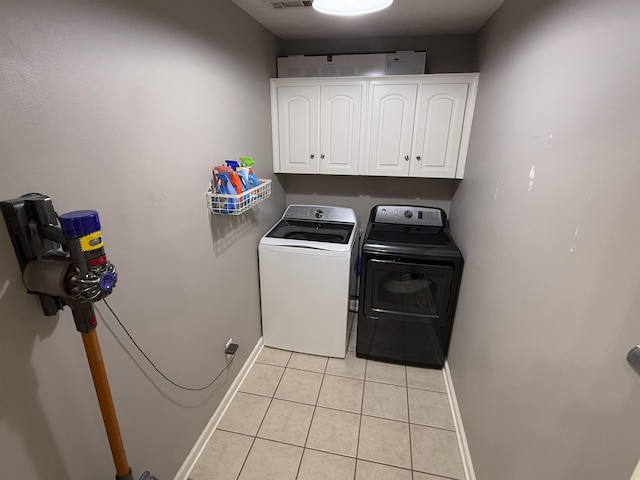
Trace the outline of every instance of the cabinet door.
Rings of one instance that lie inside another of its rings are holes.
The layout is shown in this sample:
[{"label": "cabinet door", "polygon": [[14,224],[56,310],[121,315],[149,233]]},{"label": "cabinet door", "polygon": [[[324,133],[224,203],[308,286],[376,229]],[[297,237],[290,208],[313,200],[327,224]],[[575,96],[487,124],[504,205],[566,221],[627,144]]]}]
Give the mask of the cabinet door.
[{"label": "cabinet door", "polygon": [[461,141],[463,123],[468,89],[469,85],[465,83],[453,83],[449,84],[423,84],[418,86],[418,94],[415,127],[413,135],[412,156],[409,176],[426,177],[455,178]]},{"label": "cabinet door", "polygon": [[372,81],[370,88],[370,106],[371,110],[368,134],[368,154],[366,174],[371,175],[400,176],[406,176],[409,170],[411,150],[411,145],[417,90],[417,84],[387,84]]},{"label": "cabinet door", "polygon": [[318,138],[319,90],[318,86],[279,86],[277,90],[277,100],[278,110],[277,117],[278,139],[279,171],[285,173],[318,173]]},{"label": "cabinet door", "polygon": [[363,100],[365,87],[365,82],[359,82],[355,84],[323,86],[320,90],[320,174],[346,174],[357,175],[360,157],[363,121],[364,114],[363,110],[364,104]]}]

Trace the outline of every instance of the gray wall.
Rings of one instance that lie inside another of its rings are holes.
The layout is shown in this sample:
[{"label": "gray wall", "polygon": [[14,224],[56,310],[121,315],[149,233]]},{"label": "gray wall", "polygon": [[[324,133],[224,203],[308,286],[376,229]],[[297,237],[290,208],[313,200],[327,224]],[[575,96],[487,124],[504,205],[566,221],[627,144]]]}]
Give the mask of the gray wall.
[{"label": "gray wall", "polygon": [[[39,190],[51,196],[58,213],[87,208],[99,210],[107,254],[119,270],[119,284],[108,301],[140,345],[169,377],[190,387],[205,384],[225,366],[224,344],[231,336],[240,346],[236,360],[214,387],[203,392],[182,392],[161,379],[135,351],[104,305],[98,303],[100,339],[128,456],[137,478],[147,467],[162,479],[172,479],[261,334],[258,291],[257,242],[285,208],[283,189],[275,179],[272,197],[241,218],[207,217],[205,194],[213,165],[243,155],[255,157],[259,177],[272,177],[269,92],[269,78],[274,76],[278,40],[229,1],[121,1],[101,2],[2,0],[0,12],[0,200]],[[25,480],[111,478],[114,472],[81,340],[67,308],[56,317],[43,317],[37,298],[26,294],[6,229],[0,228],[0,477]]]},{"label": "gray wall", "polygon": [[460,180],[383,177],[333,176],[279,174],[283,179],[288,204],[300,203],[304,204],[342,206],[354,209],[361,227],[365,228],[372,206],[379,204],[409,204],[428,205],[442,208],[448,212],[452,196],[460,184]]},{"label": "gray wall", "polygon": [[[278,174],[285,186],[287,204],[298,203],[346,206],[354,208],[362,225],[366,224],[370,210],[374,205],[384,203],[417,204],[441,207],[448,211],[451,200],[460,182],[456,180],[395,178],[391,177],[367,177]],[[474,35],[435,35],[428,36],[339,39],[282,41],[279,55],[311,55],[335,53],[370,53],[403,50],[427,50],[427,72],[432,73],[474,72]]]},{"label": "gray wall", "polygon": [[466,175],[451,204],[452,230],[465,255],[466,263],[449,360],[478,480],[580,480],[628,479],[640,453],[640,379],[625,362],[626,352],[640,340],[640,200],[637,184],[640,173],[638,130],[640,123],[640,29],[640,4],[635,1],[547,1],[508,0],[478,34],[480,83]]}]

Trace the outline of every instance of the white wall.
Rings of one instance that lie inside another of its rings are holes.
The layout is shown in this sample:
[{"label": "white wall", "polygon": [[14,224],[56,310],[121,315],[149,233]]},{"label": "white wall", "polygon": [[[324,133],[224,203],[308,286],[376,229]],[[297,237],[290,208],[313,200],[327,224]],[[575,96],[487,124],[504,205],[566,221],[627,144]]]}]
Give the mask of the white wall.
[{"label": "white wall", "polygon": [[[107,254],[119,271],[119,284],[108,300],[139,344],[169,377],[190,387],[208,383],[225,365],[224,344],[230,336],[241,346],[233,365],[214,387],[204,392],[183,392],[165,382],[143,361],[102,303],[98,305],[100,339],[128,456],[137,478],[148,467],[160,478],[172,478],[260,336],[257,241],[284,211],[284,192],[275,179],[272,197],[238,219],[207,215],[204,196],[213,165],[244,155],[255,157],[259,177],[272,177],[268,78],[274,76],[278,40],[229,1],[136,1],[82,2],[59,0],[3,0],[0,6],[0,200],[36,191],[51,195],[58,213],[86,208],[99,210]],[[43,317],[37,298],[26,294],[5,226],[1,226],[0,237],[0,477],[25,480],[111,478],[114,472],[81,340],[67,308],[56,317]]]},{"label": "white wall", "polygon": [[637,184],[640,173],[638,130],[640,123],[640,4],[635,0],[594,1],[544,1],[508,0],[481,31],[478,40],[480,83],[466,175],[451,204],[452,231],[465,254],[466,263],[449,359],[478,480],[580,480],[628,479],[640,454],[640,379],[625,362],[626,352],[640,341],[640,200]]}]

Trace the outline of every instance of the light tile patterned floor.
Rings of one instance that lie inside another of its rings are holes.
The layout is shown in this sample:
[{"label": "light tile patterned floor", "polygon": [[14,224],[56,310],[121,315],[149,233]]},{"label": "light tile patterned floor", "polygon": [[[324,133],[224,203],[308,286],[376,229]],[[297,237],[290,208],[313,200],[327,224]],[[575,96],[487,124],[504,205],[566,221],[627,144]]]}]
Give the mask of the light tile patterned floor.
[{"label": "light tile patterned floor", "polygon": [[357,358],[355,354],[355,330],[350,338],[348,356],[344,359],[329,358],[296,353],[265,347],[242,385],[190,475],[193,480],[464,480],[464,473],[442,371],[389,364]]}]

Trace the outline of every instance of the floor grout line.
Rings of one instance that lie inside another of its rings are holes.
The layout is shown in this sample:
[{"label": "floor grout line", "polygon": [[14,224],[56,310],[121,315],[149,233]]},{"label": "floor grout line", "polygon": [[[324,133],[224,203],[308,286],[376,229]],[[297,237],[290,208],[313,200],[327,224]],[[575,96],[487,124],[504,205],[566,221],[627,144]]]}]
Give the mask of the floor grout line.
[{"label": "floor grout line", "polygon": [[[407,385],[406,390],[407,415],[408,421],[409,445],[409,452],[411,469],[412,473],[414,469],[413,466],[413,452],[411,436],[411,411],[409,401],[408,373],[405,365],[405,381]],[[413,472],[412,477],[413,479]]]},{"label": "floor grout line", "polygon": [[[305,450],[307,449],[307,444],[310,433],[318,406],[317,404],[322,390],[322,386],[324,383],[325,374],[323,372],[323,375],[315,402],[313,406],[313,411],[303,446],[303,450],[301,458],[296,474],[295,478],[297,479],[300,473],[300,471],[304,457]],[[325,365],[325,372],[326,370],[326,366],[328,363],[328,359]]]},{"label": "floor grout line", "polygon": [[358,430],[358,435],[356,451],[356,456],[354,476],[354,480],[355,480],[357,475],[358,469],[358,460],[360,452],[360,438],[362,426],[362,419],[363,415],[365,394],[366,382],[366,372],[368,364],[368,360],[365,360],[365,370],[364,375],[365,379],[362,386],[362,396],[360,408],[360,412]]},{"label": "floor grout line", "polygon": [[[325,372],[320,372],[316,370],[310,370],[297,367],[292,367],[274,364],[265,363],[256,361],[256,363],[283,368],[290,368],[294,370],[315,373],[343,378],[347,378],[357,380],[363,380],[375,383],[394,386],[416,390],[437,393],[444,395],[448,395],[447,391],[437,390],[434,388],[430,388],[405,385],[400,385],[396,383],[382,382],[384,381],[367,379],[363,377],[349,376],[348,375],[330,372],[326,372],[326,366],[325,368]],[[252,394],[267,397],[269,396],[256,393],[251,393]],[[365,359],[360,359],[366,362],[370,360]],[[249,393],[251,392],[241,392],[244,393]],[[335,357],[329,357],[330,359]]]}]

